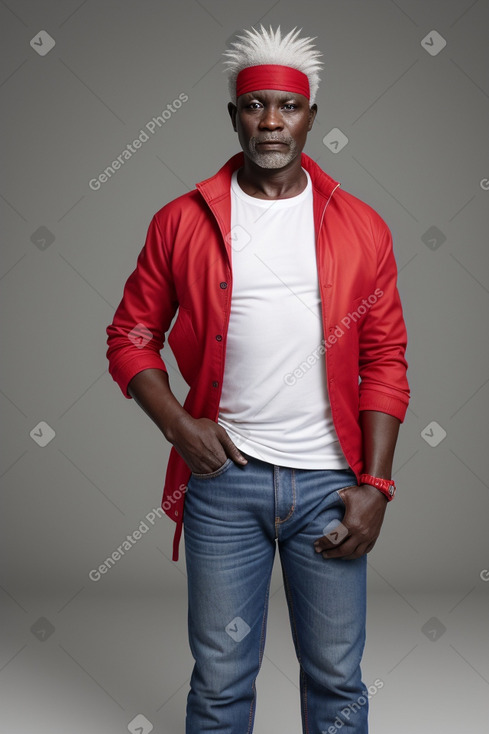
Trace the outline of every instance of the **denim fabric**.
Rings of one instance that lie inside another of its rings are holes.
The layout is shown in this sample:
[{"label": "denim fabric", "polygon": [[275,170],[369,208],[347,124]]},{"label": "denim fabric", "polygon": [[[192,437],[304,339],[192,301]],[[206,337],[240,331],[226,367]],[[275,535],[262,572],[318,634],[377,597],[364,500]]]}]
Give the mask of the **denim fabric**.
[{"label": "denim fabric", "polygon": [[189,480],[185,506],[184,525],[188,588],[188,623],[190,647],[195,661],[187,704],[186,733],[250,734],[253,730],[256,696],[255,684],[264,652],[270,581],[276,545],[280,555],[293,639],[300,667],[300,700],[304,734],[367,734],[367,691],[362,681],[360,665],[365,643],[367,555],[355,560],[325,559],[314,551],[313,541],[331,530],[333,521],[341,521],[346,508],[337,490],[357,483],[352,469],[332,470],[293,469],[270,464],[247,455],[248,464],[242,468],[229,459],[217,471],[203,475],[193,474]]}]

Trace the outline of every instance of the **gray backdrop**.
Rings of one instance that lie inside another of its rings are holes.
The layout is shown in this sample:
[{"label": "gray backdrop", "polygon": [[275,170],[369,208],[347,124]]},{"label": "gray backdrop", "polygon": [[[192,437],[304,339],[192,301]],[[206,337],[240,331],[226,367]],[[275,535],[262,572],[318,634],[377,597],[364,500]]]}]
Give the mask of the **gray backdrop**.
[{"label": "gray backdrop", "polygon": [[[388,508],[383,533],[369,559],[369,590],[396,599],[418,631],[425,622],[436,640],[450,611],[478,595],[487,600],[489,574],[487,449],[488,363],[487,337],[489,160],[487,155],[489,2],[485,0],[343,0],[228,3],[224,0],[39,2],[12,0],[0,3],[3,63],[0,90],[3,111],[4,176],[0,204],[4,229],[0,289],[2,319],[2,555],[4,562],[1,597],[9,631],[0,663],[6,682],[42,669],[37,650],[48,650],[108,692],[128,721],[135,702],[119,697],[110,672],[125,666],[117,654],[132,616],[104,618],[103,603],[113,602],[120,616],[126,599],[163,598],[159,613],[162,628],[171,608],[183,636],[186,615],[184,555],[177,565],[170,560],[174,523],[150,514],[160,503],[169,445],[137,404],[124,398],[107,371],[105,332],[143,244],[151,216],[167,202],[214,173],[239,147],[226,111],[227,87],[219,56],[234,31],[263,21],[316,36],[326,64],[317,101],[320,110],[305,151],[347,190],[374,206],[392,230],[409,341],[407,356],[412,398],[396,451],[395,474],[399,494]],[[172,649],[173,632],[167,631],[164,660],[154,660],[159,679],[154,691],[144,690],[154,709],[186,684],[188,666],[177,681],[169,669],[183,653]],[[94,581],[88,576],[142,523],[143,534],[109,572]],[[144,129],[147,138],[108,180],[93,182]],[[459,656],[488,683],[487,658],[478,657],[481,640]],[[173,389],[182,402],[187,391],[168,346],[163,349]],[[82,656],[99,625],[104,629],[105,651]],[[183,94],[189,98],[158,127],[153,119]],[[444,601],[421,610],[414,600],[422,592]],[[395,649],[392,662],[400,661],[412,645]],[[144,669],[153,648],[149,645],[138,664]],[[113,731],[99,720],[93,731]],[[277,591],[282,584],[276,567],[273,578]]]}]

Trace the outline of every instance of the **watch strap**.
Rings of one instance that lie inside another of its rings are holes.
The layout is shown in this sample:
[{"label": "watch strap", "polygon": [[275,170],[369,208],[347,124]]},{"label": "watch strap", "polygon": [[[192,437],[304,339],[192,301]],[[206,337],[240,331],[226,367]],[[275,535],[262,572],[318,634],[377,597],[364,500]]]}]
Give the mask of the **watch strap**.
[{"label": "watch strap", "polygon": [[375,487],[385,495],[388,501],[390,501],[394,498],[396,490],[396,486],[394,480],[376,477],[370,474],[362,473],[359,478],[360,484],[368,484]]}]

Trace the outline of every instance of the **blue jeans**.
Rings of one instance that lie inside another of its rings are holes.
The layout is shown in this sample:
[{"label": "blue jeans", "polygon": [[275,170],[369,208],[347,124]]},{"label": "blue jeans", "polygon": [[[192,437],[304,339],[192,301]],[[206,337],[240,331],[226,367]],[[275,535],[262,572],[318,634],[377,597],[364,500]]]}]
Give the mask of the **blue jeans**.
[{"label": "blue jeans", "polygon": [[190,648],[195,660],[187,703],[186,733],[250,734],[253,729],[256,695],[255,683],[260,667],[264,650],[270,581],[277,540],[280,557],[293,639],[300,668],[300,691],[303,734],[367,734],[368,699],[360,668],[365,641],[366,611],[366,554],[357,560],[325,559],[314,550],[313,543],[333,520],[340,521],[346,508],[337,490],[357,483],[352,470],[312,470],[285,468],[245,455],[249,463],[242,468],[229,459],[217,471],[203,475],[193,474],[188,483],[184,514],[185,549],[188,578],[188,623]]}]

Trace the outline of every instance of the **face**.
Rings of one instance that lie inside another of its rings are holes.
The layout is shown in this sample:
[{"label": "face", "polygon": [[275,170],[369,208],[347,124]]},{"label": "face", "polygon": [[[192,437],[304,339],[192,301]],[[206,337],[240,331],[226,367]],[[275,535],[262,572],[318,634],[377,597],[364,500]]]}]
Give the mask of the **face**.
[{"label": "face", "polygon": [[308,133],[311,129],[317,112],[316,104],[309,108],[309,100],[303,95],[274,90],[263,90],[240,95],[236,105],[229,103],[228,108],[232,121],[234,130],[238,133],[240,143],[245,155],[261,168],[274,169],[282,168],[300,155],[304,147]]}]

